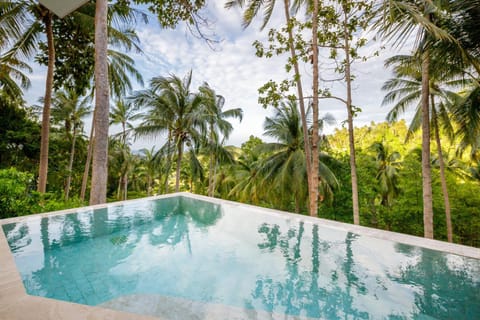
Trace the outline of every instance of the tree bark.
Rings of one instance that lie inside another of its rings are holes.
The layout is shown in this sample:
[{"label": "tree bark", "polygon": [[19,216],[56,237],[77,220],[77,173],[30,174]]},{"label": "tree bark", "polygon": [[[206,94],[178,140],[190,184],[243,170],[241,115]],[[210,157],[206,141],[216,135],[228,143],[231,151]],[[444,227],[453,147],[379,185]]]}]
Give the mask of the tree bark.
[{"label": "tree bark", "polygon": [[48,55],[48,61],[45,92],[44,101],[44,105],[42,115],[41,140],[40,147],[40,154],[39,175],[37,191],[44,194],[46,190],[48,171],[49,134],[50,122],[50,111],[52,95],[54,70],[55,58],[55,52],[53,32],[53,14],[47,10],[44,19],[47,37]]},{"label": "tree bark", "polygon": [[183,140],[182,142],[179,138],[178,145],[177,166],[176,171],[176,177],[175,192],[179,192],[180,173],[181,169],[181,164],[183,153]]},{"label": "tree bark", "polygon": [[312,62],[313,66],[313,98],[312,109],[313,117],[312,134],[311,141],[312,139],[311,152],[312,159],[311,172],[311,177],[310,181],[311,185],[310,192],[310,203],[309,210],[310,216],[318,216],[318,196],[319,174],[319,105],[318,107],[319,101],[318,97],[319,85],[318,54],[318,19],[319,1],[315,0],[313,2],[312,33],[312,53],[313,57]]},{"label": "tree bark", "polygon": [[74,159],[76,140],[77,130],[77,126],[74,122],[73,129],[72,143],[71,148],[69,162],[67,170],[68,173],[67,180],[64,193],[65,193],[65,201],[68,201],[72,175],[72,171]]},{"label": "tree bark", "polygon": [[89,142],[87,152],[87,157],[85,165],[84,173],[83,175],[80,196],[81,201],[84,201],[88,180],[90,168],[90,165],[92,161],[92,155],[94,139],[94,133],[95,115],[95,111],[93,114],[92,124],[90,134]]},{"label": "tree bark", "polygon": [[108,139],[109,117],[109,88],[108,73],[107,50],[107,24],[108,0],[96,0],[95,25],[95,110],[95,135],[93,151],[92,178],[90,197],[90,205],[105,203],[107,190],[108,164]]},{"label": "tree bark", "polygon": [[453,235],[451,217],[451,211],[448,190],[445,173],[445,167],[444,160],[441,143],[439,129],[437,116],[436,114],[433,94],[431,98],[432,106],[432,113],[435,135],[436,142],[439,162],[441,183],[444,200],[445,212],[447,231],[447,238],[448,242],[453,242]]},{"label": "tree bark", "polygon": [[[312,185],[312,158],[308,132],[308,126],[306,118],[306,111],[303,93],[303,89],[296,51],[295,49],[293,33],[291,28],[287,28],[288,30],[288,44],[293,65],[294,69],[294,74],[297,89],[297,93],[299,101],[299,107],[301,116],[303,136],[305,153],[306,163],[307,176],[307,180],[309,195],[309,204],[313,203],[312,202],[312,198],[316,196]],[[290,22],[290,14],[289,10],[290,6],[290,0],[284,0],[284,10],[285,18],[288,25]],[[309,210],[310,214],[313,210]],[[311,205],[309,205],[310,209]]]},{"label": "tree bark", "polygon": [[423,198],[424,238],[428,238],[433,239],[433,208],[431,176],[430,145],[429,93],[429,67],[430,63],[429,50],[425,48],[422,57],[422,95],[421,99],[422,121],[422,176]]},{"label": "tree bark", "polygon": [[350,160],[352,195],[353,214],[354,224],[359,225],[360,223],[359,203],[358,192],[358,180],[356,166],[356,158],[354,134],[352,100],[351,77],[350,45],[349,40],[350,33],[348,27],[348,13],[345,2],[343,4],[344,22],[343,20],[344,38],[345,64],[345,75],[347,94],[346,104],[347,110],[347,116],[349,140]]},{"label": "tree bark", "polygon": [[172,133],[170,129],[168,131],[167,150],[167,155],[166,172],[164,184],[164,192],[165,194],[168,193],[168,185],[169,175],[171,167],[172,158],[172,154],[170,150],[171,149],[171,145]]}]

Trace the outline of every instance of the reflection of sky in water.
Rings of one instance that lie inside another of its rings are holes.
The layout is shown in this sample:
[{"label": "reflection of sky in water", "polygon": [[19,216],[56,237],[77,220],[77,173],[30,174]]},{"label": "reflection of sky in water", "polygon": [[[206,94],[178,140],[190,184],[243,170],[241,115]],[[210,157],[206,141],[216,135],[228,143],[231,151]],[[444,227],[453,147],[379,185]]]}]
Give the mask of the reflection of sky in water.
[{"label": "reflection of sky in water", "polygon": [[56,216],[3,226],[28,293],[86,304],[96,305],[123,295],[136,294],[157,294],[281,313],[329,319],[344,318],[373,319],[433,318],[444,319],[471,319],[480,313],[480,261],[354,234],[305,222],[294,216],[288,218],[228,204],[218,205],[182,197],[134,203],[97,210],[82,210],[76,214]]}]

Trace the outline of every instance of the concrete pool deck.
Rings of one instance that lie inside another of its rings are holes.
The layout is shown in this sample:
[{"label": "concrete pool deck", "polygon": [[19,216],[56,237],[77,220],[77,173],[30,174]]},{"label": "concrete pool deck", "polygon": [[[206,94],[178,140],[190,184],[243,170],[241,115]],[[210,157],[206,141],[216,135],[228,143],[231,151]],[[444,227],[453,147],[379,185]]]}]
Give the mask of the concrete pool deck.
[{"label": "concrete pool deck", "polygon": [[[165,297],[136,295],[129,297],[120,297],[110,302],[104,303],[102,307],[95,307],[46,298],[28,295],[25,289],[3,230],[0,230],[0,319],[14,320],[19,319],[137,319],[186,319],[185,310],[190,311],[189,319],[227,319],[255,319],[306,319],[301,317],[290,317],[253,311],[249,310],[218,305],[208,305],[200,310],[197,302]],[[265,214],[277,216],[282,215],[291,219],[318,224],[322,226],[354,233],[364,236],[386,240],[473,258],[480,260],[480,249],[407,235],[332,221],[323,219],[297,215],[276,210],[266,209],[248,205],[186,193],[176,193],[146,198],[140,200],[151,200],[177,196],[183,196],[224,205],[226,210],[230,207],[244,207],[251,211],[259,211]],[[110,207],[138,201],[138,199],[100,205],[0,220],[0,225],[71,213],[83,210]],[[130,312],[139,311],[155,316],[148,316]],[[118,310],[108,309],[109,306]]]}]

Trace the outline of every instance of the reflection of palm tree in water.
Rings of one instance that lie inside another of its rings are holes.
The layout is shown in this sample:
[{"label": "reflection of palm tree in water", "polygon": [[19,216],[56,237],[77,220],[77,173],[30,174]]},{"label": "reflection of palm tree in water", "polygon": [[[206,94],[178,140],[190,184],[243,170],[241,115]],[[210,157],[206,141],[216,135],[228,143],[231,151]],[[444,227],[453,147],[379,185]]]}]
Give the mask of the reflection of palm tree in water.
[{"label": "reflection of palm tree in water", "polygon": [[[368,313],[357,310],[354,306],[351,292],[352,288],[356,288],[357,293],[366,294],[365,286],[354,273],[354,265],[352,245],[356,238],[354,234],[348,233],[345,242],[346,247],[345,254],[341,268],[331,273],[328,286],[323,287],[319,286],[319,280],[326,276],[324,271],[322,275],[320,254],[338,256],[338,246],[332,246],[332,242],[322,241],[319,236],[319,228],[316,224],[311,227],[311,265],[305,260],[306,252],[302,255],[301,248],[302,240],[305,235],[305,230],[310,228],[300,221],[298,228],[290,228],[286,233],[282,233],[279,226],[264,224],[259,227],[258,232],[265,234],[265,242],[258,244],[259,249],[273,253],[278,249],[285,260],[285,279],[276,279],[269,276],[263,277],[259,275],[252,296],[253,300],[246,302],[246,308],[254,308],[254,302],[260,302],[268,311],[284,313],[291,315],[304,315],[314,318],[322,317],[328,319],[344,318],[364,319],[369,317]],[[337,272],[344,272],[345,284],[339,284],[338,279],[342,277]]]},{"label": "reflection of palm tree in water", "polygon": [[[152,206],[145,210],[136,210],[132,213],[128,213],[121,208],[105,208],[97,210],[93,213],[75,214],[45,218],[40,221],[41,241],[43,246],[44,262],[42,267],[32,273],[29,280],[34,292],[28,293],[54,298],[91,304],[87,301],[81,300],[81,295],[71,299],[66,296],[61,296],[60,286],[66,286],[70,288],[68,292],[81,290],[74,287],[82,284],[94,286],[94,281],[85,278],[88,274],[79,274],[78,271],[89,270],[88,265],[93,265],[96,273],[107,274],[109,270],[116,267],[120,261],[127,261],[140,241],[146,238],[152,246],[174,246],[185,240],[191,254],[191,247],[189,235],[189,225],[201,229],[215,224],[221,216],[221,209],[219,205],[198,201],[191,203],[180,197],[175,197],[152,202]],[[124,293],[135,289],[137,274],[126,275],[122,274],[122,278],[115,283],[97,281],[97,285],[103,286],[108,293],[104,298],[112,298],[117,291]],[[76,247],[70,246],[76,242],[81,242],[90,248],[87,252],[82,249],[83,256],[75,255],[75,261],[65,260],[65,254],[72,255]],[[90,242],[89,238],[103,238],[108,241]],[[99,251],[107,247],[109,248],[107,252]],[[160,228],[159,232],[152,232],[155,228]],[[107,277],[115,277],[110,273]],[[59,253],[64,258],[58,258]]]},{"label": "reflection of palm tree in water", "polygon": [[460,256],[451,255],[452,261],[448,261],[447,254],[431,250],[411,247],[404,245],[397,245],[396,250],[404,254],[419,258],[395,273],[400,276],[389,276],[390,279],[398,283],[414,287],[415,303],[416,310],[413,311],[412,317],[429,316],[436,319],[477,319],[480,314],[480,279],[473,276],[480,274],[480,264],[478,260]]}]

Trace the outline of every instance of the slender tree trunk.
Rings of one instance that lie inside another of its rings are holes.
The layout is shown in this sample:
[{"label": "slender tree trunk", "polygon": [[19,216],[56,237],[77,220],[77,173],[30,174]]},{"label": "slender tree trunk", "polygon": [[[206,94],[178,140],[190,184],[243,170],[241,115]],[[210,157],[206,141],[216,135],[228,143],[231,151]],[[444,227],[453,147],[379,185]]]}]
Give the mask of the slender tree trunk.
[{"label": "slender tree trunk", "polygon": [[208,195],[209,197],[213,197],[213,189],[214,165],[214,159],[215,157],[214,152],[212,152],[210,153],[209,170],[209,177],[208,182],[209,180],[208,189]]},{"label": "slender tree trunk", "polygon": [[310,181],[311,185],[310,194],[310,204],[309,208],[310,216],[318,216],[318,196],[319,174],[319,122],[318,124],[319,116],[319,102],[318,95],[319,87],[318,52],[318,19],[319,1],[317,0],[313,0],[312,35],[312,53],[313,57],[312,61],[313,67],[313,100],[312,107],[313,111],[312,140],[312,155],[311,177]]},{"label": "slender tree trunk", "polygon": [[150,196],[151,194],[151,190],[152,178],[149,174],[147,177],[147,196]]},{"label": "slender tree trunk", "polygon": [[127,200],[128,196],[128,173],[126,173],[124,177],[124,185],[123,190],[124,188],[123,196],[123,200]]},{"label": "slender tree trunk", "polygon": [[41,140],[40,147],[40,154],[39,175],[37,191],[44,194],[46,191],[48,168],[49,135],[50,119],[50,111],[52,95],[55,58],[55,52],[53,32],[53,14],[47,10],[44,20],[47,35],[48,57],[48,62],[45,93],[44,100],[44,105],[42,115]]},{"label": "slender tree trunk", "polygon": [[423,204],[424,226],[424,237],[433,239],[433,208],[431,175],[430,146],[429,93],[429,67],[430,63],[429,50],[425,49],[422,55],[422,96],[421,100],[422,116],[422,172],[423,194]]},{"label": "slender tree trunk", "polygon": [[77,129],[77,125],[75,124],[74,123],[73,130],[72,144],[71,148],[69,162],[67,171],[68,173],[67,180],[64,193],[65,193],[65,201],[68,201],[72,175],[72,171],[74,158],[76,141]]},{"label": "slender tree trunk", "polygon": [[92,178],[90,197],[90,204],[93,205],[107,202],[106,201],[108,170],[108,139],[109,117],[109,87],[108,74],[107,51],[107,24],[108,0],[96,0],[95,25],[95,113],[95,135],[93,151]]},{"label": "slender tree trunk", "polygon": [[167,155],[168,153],[166,168],[166,172],[164,184],[164,193],[168,193],[168,183],[169,175],[171,167],[172,159],[171,144],[172,134],[170,128],[168,132],[167,149]]},{"label": "slender tree trunk", "polygon": [[[293,62],[297,92],[301,117],[303,134],[305,154],[306,161],[307,179],[309,195],[309,203],[312,203],[312,198],[316,196],[315,190],[312,185],[312,158],[308,132],[308,126],[306,118],[306,111],[302,85],[301,76],[299,69],[298,60],[295,48],[293,33],[291,29],[292,28],[288,28],[288,44],[290,52],[291,58]],[[284,8],[285,18],[288,25],[290,22],[290,0],[284,0]],[[308,211],[312,214],[312,209]]]},{"label": "slender tree trunk", "polygon": [[178,145],[177,166],[176,171],[176,177],[175,192],[179,192],[180,177],[181,165],[182,158],[183,154],[183,140],[182,142],[179,138]]},{"label": "slender tree trunk", "polygon": [[354,134],[352,100],[351,77],[350,45],[349,40],[350,36],[350,32],[348,28],[348,11],[344,2],[343,7],[344,19],[343,23],[344,35],[345,67],[345,75],[347,94],[346,104],[347,110],[347,116],[349,140],[350,158],[351,179],[352,191],[352,200],[354,224],[359,225],[360,223],[359,203],[358,192],[358,182],[356,166],[356,158]]},{"label": "slender tree trunk", "polygon": [[445,211],[447,231],[447,236],[448,242],[453,242],[453,235],[451,217],[451,211],[449,197],[448,189],[446,180],[444,159],[442,149],[439,130],[437,115],[436,114],[433,94],[431,100],[432,115],[434,127],[436,143],[437,144],[440,173],[441,183],[444,200]]},{"label": "slender tree trunk", "polygon": [[88,180],[89,175],[90,165],[92,161],[92,156],[94,137],[94,135],[95,111],[93,114],[90,135],[87,152],[87,157],[85,165],[81,188],[80,197],[81,201],[84,201],[85,197]]},{"label": "slender tree trunk", "polygon": [[212,181],[212,197],[216,196],[215,195],[216,185],[216,173],[218,168],[219,162],[218,164],[218,160],[216,160],[214,165],[214,169]]}]

